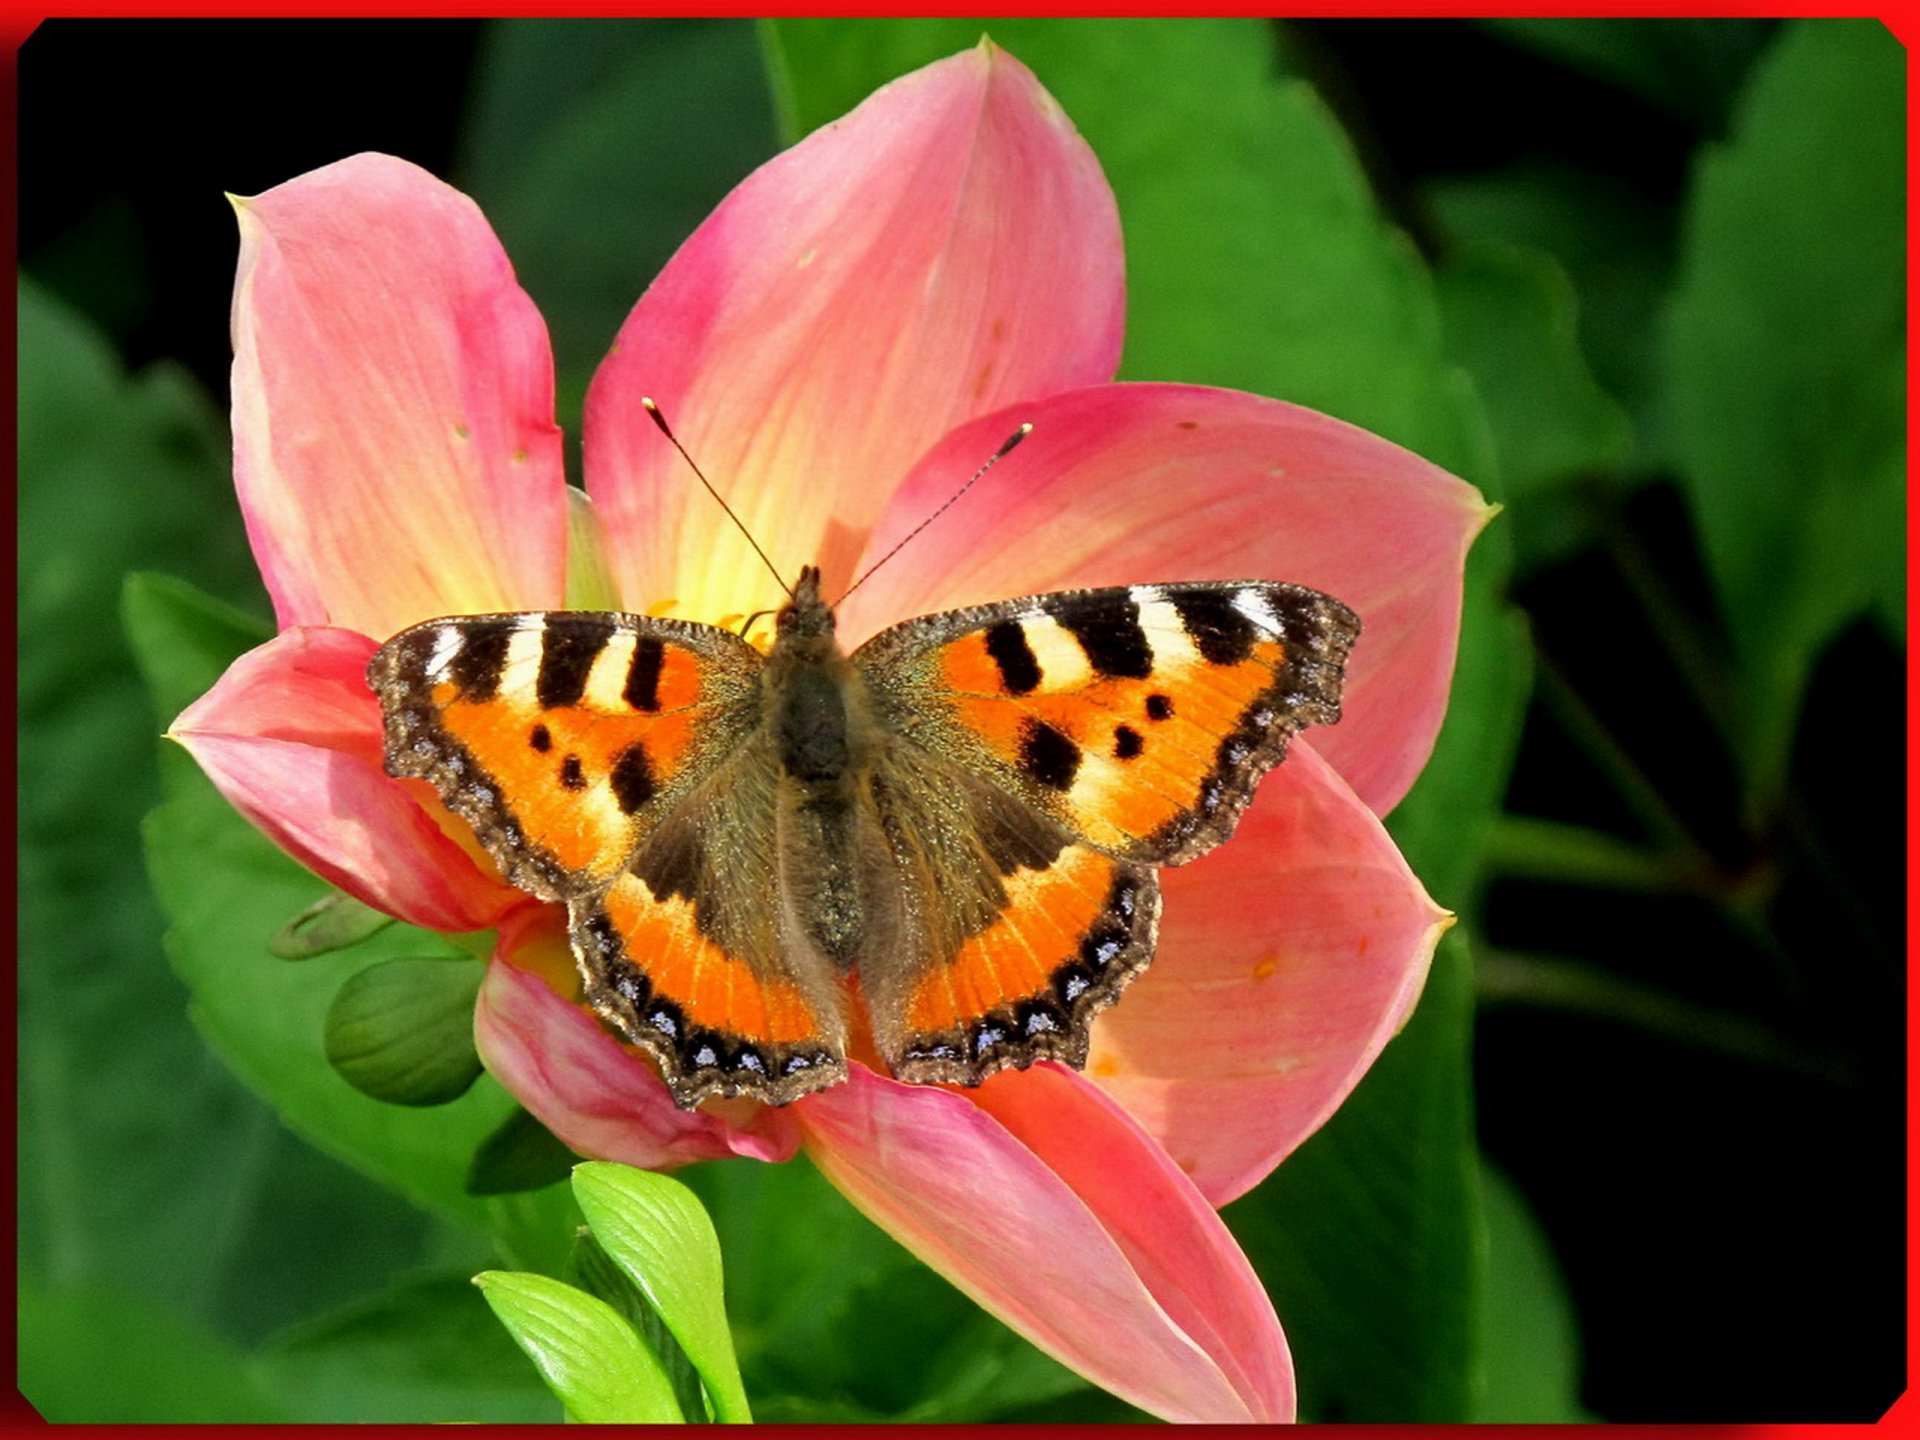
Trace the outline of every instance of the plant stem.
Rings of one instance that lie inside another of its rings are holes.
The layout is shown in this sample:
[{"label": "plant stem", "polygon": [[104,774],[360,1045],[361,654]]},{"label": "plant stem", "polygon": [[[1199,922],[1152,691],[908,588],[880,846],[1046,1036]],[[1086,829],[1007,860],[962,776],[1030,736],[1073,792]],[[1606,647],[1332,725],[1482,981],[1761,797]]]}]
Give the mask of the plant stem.
[{"label": "plant stem", "polygon": [[1700,848],[1659,789],[1586,702],[1554,660],[1536,641],[1534,648],[1535,677],[1539,697],[1606,776],[1672,863],[1705,872],[1715,867],[1711,858]]},{"label": "plant stem", "polygon": [[1697,893],[1696,878],[1664,856],[1587,827],[1522,816],[1502,815],[1494,821],[1485,843],[1483,864],[1506,877],[1562,882],[1646,893]]},{"label": "plant stem", "polygon": [[1862,1078],[1855,1060],[1833,1047],[1807,1045],[1753,1018],[1685,999],[1576,960],[1481,948],[1475,952],[1477,997],[1481,1005],[1520,1004],[1614,1022],[1677,1043],[1844,1088],[1859,1086]]}]

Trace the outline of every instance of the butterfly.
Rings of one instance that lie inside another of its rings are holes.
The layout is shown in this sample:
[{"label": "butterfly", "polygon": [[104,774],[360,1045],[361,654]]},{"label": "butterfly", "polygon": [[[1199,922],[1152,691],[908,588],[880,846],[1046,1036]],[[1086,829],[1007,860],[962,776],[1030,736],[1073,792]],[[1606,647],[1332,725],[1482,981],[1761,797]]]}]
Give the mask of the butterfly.
[{"label": "butterfly", "polygon": [[367,679],[382,702],[387,773],[430,782],[517,887],[568,908],[570,940],[592,1009],[655,1059],[679,1106],[737,1094],[781,1105],[846,1077],[850,1042],[904,1081],[977,1084],[991,1073],[1048,1059],[1083,1066],[1092,1022],[1152,960],[1161,906],[1155,867],[1185,863],[1223,842],[1298,729],[1338,721],[1343,673],[1360,621],[1343,603],[1305,586],[1259,581],[1137,585],[1044,594],[908,619],[844,653],[815,567],[804,569],[763,653],[731,630],[669,618],[582,611],[435,618],[394,635],[373,657]]}]

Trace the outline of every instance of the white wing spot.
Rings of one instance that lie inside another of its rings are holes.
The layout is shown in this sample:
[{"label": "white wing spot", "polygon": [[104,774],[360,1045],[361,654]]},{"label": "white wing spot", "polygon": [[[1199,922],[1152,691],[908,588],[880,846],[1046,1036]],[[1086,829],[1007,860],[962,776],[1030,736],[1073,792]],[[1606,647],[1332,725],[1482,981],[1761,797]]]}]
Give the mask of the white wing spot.
[{"label": "white wing spot", "polygon": [[505,664],[503,668],[503,678],[537,673],[544,646],[543,641],[545,621],[542,615],[536,613],[520,617],[511,632]]},{"label": "white wing spot", "polygon": [[1140,623],[1153,652],[1156,675],[1163,681],[1175,674],[1199,663],[1199,653],[1174,606],[1157,587],[1135,586],[1131,592],[1139,611]]},{"label": "white wing spot", "polygon": [[595,658],[583,695],[583,704],[602,712],[621,713],[628,709],[623,695],[636,644],[636,637],[631,630],[617,629]]},{"label": "white wing spot", "polygon": [[459,628],[446,624],[434,632],[433,643],[426,668],[426,674],[429,681],[437,682],[442,679],[461,648],[462,638]]},{"label": "white wing spot", "polygon": [[1232,601],[1233,607],[1267,633],[1277,633],[1282,629],[1278,617],[1260,591],[1251,588],[1238,591]]},{"label": "white wing spot", "polygon": [[1090,683],[1096,678],[1080,641],[1050,616],[1041,611],[1020,617],[1025,638],[1048,692],[1056,692],[1078,688]]}]

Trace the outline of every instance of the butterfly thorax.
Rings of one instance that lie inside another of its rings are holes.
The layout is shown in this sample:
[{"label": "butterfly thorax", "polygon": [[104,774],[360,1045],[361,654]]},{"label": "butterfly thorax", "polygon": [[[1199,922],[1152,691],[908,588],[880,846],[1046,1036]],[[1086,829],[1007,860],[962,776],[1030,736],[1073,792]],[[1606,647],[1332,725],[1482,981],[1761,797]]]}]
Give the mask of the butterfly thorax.
[{"label": "butterfly thorax", "polygon": [[858,709],[858,698],[851,693],[859,681],[835,638],[833,613],[819,596],[819,570],[811,566],[803,571],[792,602],[777,613],[775,641],[763,679],[781,772],[808,792],[807,798],[822,801],[847,798],[846,784],[858,758],[853,740],[850,702]]}]

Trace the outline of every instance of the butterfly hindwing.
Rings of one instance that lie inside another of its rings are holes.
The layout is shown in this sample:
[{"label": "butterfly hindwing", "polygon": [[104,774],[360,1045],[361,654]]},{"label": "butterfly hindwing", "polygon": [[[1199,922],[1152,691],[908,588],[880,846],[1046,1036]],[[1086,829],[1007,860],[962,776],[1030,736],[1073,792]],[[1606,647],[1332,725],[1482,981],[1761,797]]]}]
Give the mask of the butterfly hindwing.
[{"label": "butterfly hindwing", "polygon": [[880,633],[855,653],[887,724],[936,754],[1017,796],[1075,837],[1114,857],[1156,865],[1189,860],[1228,837],[1263,774],[1281,760],[1289,737],[1305,726],[1338,720],[1341,674],[1360,622],[1342,603],[1306,587],[1270,582],[1200,582],[1060,592],[923,617]]},{"label": "butterfly hindwing", "polygon": [[446,805],[469,823],[509,880],[545,900],[604,891],[648,833],[757,724],[761,656],[729,631],[672,620],[592,612],[536,612],[444,618],[412,627],[386,642],[369,665],[368,680],[383,702],[388,774],[431,782]]},{"label": "butterfly hindwing", "polygon": [[908,742],[897,742],[873,779],[873,797],[893,862],[888,872],[899,887],[858,967],[876,1047],[896,1077],[911,1081],[974,1084],[1001,1069],[1052,1058],[1078,1067],[1085,1060],[1090,1023],[1150,961],[1157,926],[1158,888],[1152,869],[1113,858],[1074,841],[1051,819]]},{"label": "butterfly hindwing", "polygon": [[838,984],[796,940],[780,898],[775,773],[761,737],[752,737],[700,792],[657,826],[605,894],[578,897],[569,904],[573,944],[587,978],[587,1000],[624,1035],[653,1054],[679,1105],[690,1108],[710,1094],[745,1095],[780,1104],[845,1077],[845,1039]]}]

